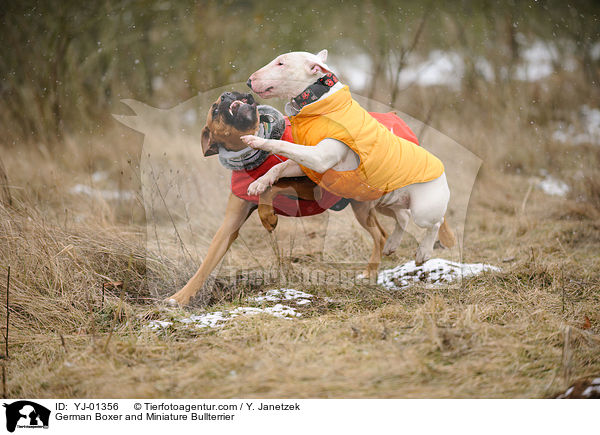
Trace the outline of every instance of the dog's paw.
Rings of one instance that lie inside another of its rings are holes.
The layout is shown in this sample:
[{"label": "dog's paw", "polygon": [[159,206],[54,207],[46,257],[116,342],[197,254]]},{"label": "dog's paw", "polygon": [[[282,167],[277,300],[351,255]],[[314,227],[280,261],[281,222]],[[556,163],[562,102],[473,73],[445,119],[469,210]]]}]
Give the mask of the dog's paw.
[{"label": "dog's paw", "polygon": [[396,239],[392,236],[391,236],[386,240],[382,253],[385,257],[386,256],[392,255],[397,249],[399,245],[399,241],[395,240]]},{"label": "dog's paw", "polygon": [[167,306],[175,308],[187,305],[192,297],[184,293],[178,292],[163,300],[163,301]]},{"label": "dog's paw", "polygon": [[367,282],[372,284],[376,284],[378,276],[378,274],[377,270],[369,269],[370,268],[367,269],[356,276],[356,279],[360,281]]},{"label": "dog's paw", "polygon": [[416,255],[415,262],[416,266],[421,266],[431,258],[432,251],[427,252],[419,247],[419,248]]},{"label": "dog's paw", "polygon": [[270,186],[268,183],[266,183],[259,178],[249,185],[247,191],[248,195],[252,196],[257,195],[259,195],[265,192]]},{"label": "dog's paw", "polygon": [[269,151],[271,151],[268,146],[268,140],[254,135],[246,135],[239,137],[243,142],[250,147],[255,149],[259,149]]},{"label": "dog's paw", "polygon": [[278,222],[278,218],[272,206],[267,204],[259,204],[258,209],[259,216],[261,221],[264,227],[268,232],[272,232],[276,227]]},{"label": "dog's paw", "polygon": [[167,298],[163,300],[163,303],[167,306],[171,308],[178,308],[179,306],[179,304],[175,299],[171,298]]}]

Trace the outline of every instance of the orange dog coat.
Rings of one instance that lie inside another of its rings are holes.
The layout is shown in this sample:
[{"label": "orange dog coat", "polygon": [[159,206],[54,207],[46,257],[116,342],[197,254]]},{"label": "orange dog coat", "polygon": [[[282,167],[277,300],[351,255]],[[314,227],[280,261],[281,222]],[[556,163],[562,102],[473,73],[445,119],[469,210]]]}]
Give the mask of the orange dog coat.
[{"label": "orange dog coat", "polygon": [[364,201],[376,199],[389,192],[411,184],[430,181],[439,177],[445,171],[442,162],[431,153],[406,139],[397,136],[374,118],[352,98],[348,87],[346,86],[330,96],[303,107],[297,115],[290,117],[294,143],[310,146],[314,146],[326,138],[332,138],[341,141],[359,155],[360,163],[356,169],[347,171],[337,171],[330,169],[323,173],[316,172],[306,167],[301,166],[305,174],[322,187],[338,196]]}]

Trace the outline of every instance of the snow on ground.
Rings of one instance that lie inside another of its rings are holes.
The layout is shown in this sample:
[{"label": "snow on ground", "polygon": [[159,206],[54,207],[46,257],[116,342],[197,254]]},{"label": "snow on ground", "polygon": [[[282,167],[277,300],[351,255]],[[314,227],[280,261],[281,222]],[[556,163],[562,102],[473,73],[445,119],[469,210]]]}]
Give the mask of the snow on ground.
[{"label": "snow on ground", "polygon": [[538,40],[523,49],[521,55],[522,60],[515,72],[515,78],[522,81],[527,81],[534,82],[544,78],[550,75],[554,72],[554,64],[558,59],[558,52],[554,44]]},{"label": "snow on ground", "polygon": [[600,145],[600,109],[596,108],[591,108],[587,105],[583,105],[580,110],[580,117],[581,129],[578,130],[573,124],[569,124],[559,123],[558,128],[553,134],[553,139],[559,142],[577,145],[588,143]]},{"label": "snow on ground", "polygon": [[545,193],[549,195],[565,197],[568,193],[570,191],[570,187],[565,182],[550,175],[546,174],[545,178],[538,182],[537,186]]},{"label": "snow on ground", "polygon": [[460,87],[465,68],[463,59],[458,53],[447,51],[435,50],[430,52],[428,57],[425,61],[412,63],[412,62],[401,71],[399,78],[400,85],[404,87],[410,85],[414,84],[425,87],[430,86],[447,86],[454,89],[459,89]]},{"label": "snow on ground", "polygon": [[[416,55],[410,55],[406,64],[402,69],[398,78],[400,86],[405,87],[415,84],[419,86],[447,86],[453,88],[460,88],[462,77],[464,73],[464,62],[461,56],[457,53],[449,51],[435,50],[430,52],[426,59]],[[352,89],[365,90],[373,78],[373,63],[371,57],[366,53],[358,53],[351,55],[338,57],[329,63],[330,67],[342,77]],[[399,65],[391,65],[392,72],[389,78],[393,79],[394,72]],[[393,54],[389,58],[394,59]]]},{"label": "snow on ground", "polygon": [[295,300],[296,305],[302,305],[309,304],[313,295],[298,290],[292,289],[276,289],[267,291],[264,295],[260,296],[252,297],[248,298],[249,301],[264,302],[269,302],[285,300]]},{"label": "snow on ground", "polygon": [[371,57],[365,53],[356,53],[343,56],[338,56],[330,62],[328,63],[332,70],[341,75],[350,87],[352,89],[356,89],[365,90],[373,78],[373,69]]},{"label": "snow on ground", "polygon": [[[289,319],[301,317],[302,313],[297,310],[313,303],[315,296],[305,292],[293,289],[272,289],[253,297],[249,297],[245,300],[250,303],[257,303],[261,306],[243,306],[228,310],[215,311],[186,317],[173,318],[169,321],[161,320],[154,320],[149,322],[148,327],[153,330],[160,330],[179,326],[201,328],[221,328],[229,321],[237,317],[267,314],[275,317]],[[463,264],[441,259],[433,259],[416,268],[414,260],[405,264],[392,269],[381,271],[378,277],[378,283],[392,290],[406,287],[414,283],[429,283],[434,284],[449,283],[457,279],[478,274],[487,271],[499,271],[500,269],[494,266],[479,263],[475,264]]]},{"label": "snow on ground", "polygon": [[[247,302],[257,302],[263,305],[260,307],[244,306],[229,310],[218,311],[196,315],[192,315],[188,317],[178,318],[172,321],[164,321],[156,320],[152,321],[147,325],[152,329],[157,330],[170,327],[176,323],[192,326],[198,328],[215,328],[222,327],[228,321],[240,316],[250,316],[260,314],[268,314],[280,318],[295,318],[303,316],[296,308],[289,305],[304,306],[311,304],[314,295],[293,289],[272,289],[258,296],[246,298]],[[263,306],[275,302],[277,303],[272,306]],[[285,300],[286,305],[282,304]]]},{"label": "snow on ground", "polygon": [[478,57],[475,61],[475,69],[486,81],[491,82],[495,80],[495,73],[492,64],[488,60],[483,57]]},{"label": "snow on ground", "polygon": [[[129,200],[135,198],[135,192],[123,190],[100,189],[84,184],[75,184],[69,191],[71,194],[82,195],[93,197],[100,197],[106,200]],[[91,176],[91,180],[93,184],[101,183],[109,181],[108,178],[109,174],[104,171],[96,171]]]},{"label": "snow on ground", "polygon": [[136,196],[133,192],[120,190],[98,189],[92,187],[84,184],[75,184],[69,191],[70,193],[75,194],[81,194],[86,195],[91,197],[95,197],[99,196],[106,200],[127,200],[132,199]]},{"label": "snow on ground", "polygon": [[600,378],[596,378],[592,383],[593,384],[589,386],[582,392],[582,396],[588,398],[592,396],[593,395],[597,396],[600,395]]},{"label": "snow on ground", "polygon": [[571,386],[562,394],[556,396],[556,399],[592,399],[600,397],[600,377],[590,380],[581,380],[577,381]]},{"label": "snow on ground", "polygon": [[404,288],[416,283],[438,284],[449,283],[461,278],[476,275],[488,271],[500,271],[500,268],[494,266],[481,263],[468,264],[455,262],[443,259],[431,259],[420,266],[416,266],[415,261],[411,261],[392,269],[384,270],[379,273],[377,283],[391,289],[399,289]]},{"label": "snow on ground", "polygon": [[[398,80],[401,87],[416,85],[423,87],[434,86],[444,86],[454,89],[460,89],[466,68],[464,55],[455,51],[433,50],[424,56],[414,53],[409,54],[404,60]],[[579,67],[575,58],[567,55],[559,50],[560,44],[554,41],[546,41],[539,39],[531,41],[521,34],[517,34],[517,38],[520,49],[520,59],[513,72],[505,68],[499,72],[504,78],[510,73],[514,79],[522,81],[536,82],[544,79],[552,75],[557,67],[569,71],[574,71]],[[373,58],[369,53],[352,50],[353,54],[334,56],[330,60],[329,64],[353,90],[364,91],[373,79]],[[473,59],[476,71],[487,81],[494,81],[496,77],[493,66],[488,59],[480,56]],[[386,66],[388,78],[393,80],[398,69],[400,60],[393,53],[389,54],[390,63]],[[595,59],[600,58],[600,42],[591,47],[590,55]]]}]

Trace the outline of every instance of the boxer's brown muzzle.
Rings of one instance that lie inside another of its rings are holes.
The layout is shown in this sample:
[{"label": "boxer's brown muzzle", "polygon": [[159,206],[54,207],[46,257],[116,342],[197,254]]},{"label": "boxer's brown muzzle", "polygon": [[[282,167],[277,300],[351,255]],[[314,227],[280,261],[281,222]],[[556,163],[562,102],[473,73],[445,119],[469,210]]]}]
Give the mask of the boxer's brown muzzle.
[{"label": "boxer's brown muzzle", "polygon": [[206,123],[202,131],[201,142],[204,155],[207,156],[213,155],[218,153],[218,146],[221,145],[231,151],[238,151],[247,147],[240,139],[240,135],[255,134],[258,128],[259,118],[257,105],[252,95],[235,92],[225,92],[213,103],[208,113]]}]

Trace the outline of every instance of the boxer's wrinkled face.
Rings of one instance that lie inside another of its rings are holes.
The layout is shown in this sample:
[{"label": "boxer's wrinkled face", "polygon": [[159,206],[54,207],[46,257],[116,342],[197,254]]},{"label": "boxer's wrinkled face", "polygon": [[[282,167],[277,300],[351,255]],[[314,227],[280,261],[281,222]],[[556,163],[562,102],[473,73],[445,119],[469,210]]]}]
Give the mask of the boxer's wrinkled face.
[{"label": "boxer's wrinkled face", "polygon": [[201,143],[204,155],[209,156],[218,153],[218,146],[221,145],[231,151],[238,151],[247,147],[240,139],[240,136],[257,133],[259,118],[257,105],[252,95],[235,92],[225,92],[213,103],[208,112],[206,124],[202,131]]}]

